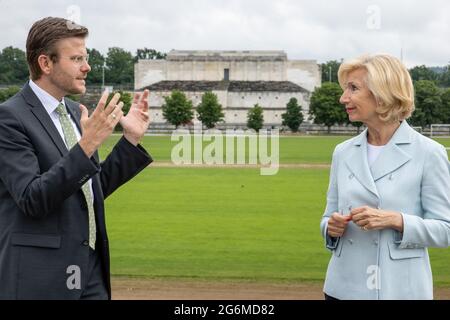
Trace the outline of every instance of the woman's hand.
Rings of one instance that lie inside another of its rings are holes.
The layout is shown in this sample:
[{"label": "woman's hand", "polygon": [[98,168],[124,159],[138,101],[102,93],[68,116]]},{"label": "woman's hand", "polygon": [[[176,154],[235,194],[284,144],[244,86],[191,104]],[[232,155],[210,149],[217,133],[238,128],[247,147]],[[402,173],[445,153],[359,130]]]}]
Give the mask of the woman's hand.
[{"label": "woman's hand", "polygon": [[351,218],[354,223],[366,231],[371,230],[378,230],[390,228],[394,229],[400,232],[403,232],[403,220],[402,216],[399,212],[389,211],[379,209],[375,209],[367,206],[357,208],[353,209],[350,213]]},{"label": "woman's hand", "polygon": [[341,237],[344,233],[348,224],[351,220],[351,216],[344,216],[340,214],[335,212],[331,216],[328,221],[327,232],[329,236],[334,237]]}]

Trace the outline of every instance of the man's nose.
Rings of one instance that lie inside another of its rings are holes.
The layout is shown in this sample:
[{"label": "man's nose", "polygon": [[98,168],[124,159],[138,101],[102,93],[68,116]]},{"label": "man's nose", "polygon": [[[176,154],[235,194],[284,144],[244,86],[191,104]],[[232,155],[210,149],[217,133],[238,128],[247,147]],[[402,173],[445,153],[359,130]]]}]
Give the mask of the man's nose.
[{"label": "man's nose", "polygon": [[90,66],[87,62],[83,64],[81,68],[82,72],[86,72],[86,73],[91,71],[91,67]]}]

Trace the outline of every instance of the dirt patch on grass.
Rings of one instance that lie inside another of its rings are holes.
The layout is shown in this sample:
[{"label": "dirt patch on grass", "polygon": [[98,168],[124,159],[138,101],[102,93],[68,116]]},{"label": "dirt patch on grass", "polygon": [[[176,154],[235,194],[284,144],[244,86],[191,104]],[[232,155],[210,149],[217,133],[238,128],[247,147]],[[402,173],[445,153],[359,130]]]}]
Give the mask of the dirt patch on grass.
[{"label": "dirt patch on grass", "polygon": [[[112,278],[112,296],[113,300],[323,300],[322,284],[318,283],[279,284],[269,283],[237,282],[218,282],[212,281],[178,280],[141,279],[135,278]],[[450,300],[450,288],[435,288],[435,299],[442,300]]]}]

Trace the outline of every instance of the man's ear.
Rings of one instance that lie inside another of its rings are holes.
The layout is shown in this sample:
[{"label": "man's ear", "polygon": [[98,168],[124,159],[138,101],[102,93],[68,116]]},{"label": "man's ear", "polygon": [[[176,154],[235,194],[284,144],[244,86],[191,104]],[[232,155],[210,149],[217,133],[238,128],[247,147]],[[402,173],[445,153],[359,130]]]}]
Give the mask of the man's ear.
[{"label": "man's ear", "polygon": [[38,63],[44,75],[48,75],[50,74],[53,67],[53,62],[48,55],[40,55],[38,58]]}]

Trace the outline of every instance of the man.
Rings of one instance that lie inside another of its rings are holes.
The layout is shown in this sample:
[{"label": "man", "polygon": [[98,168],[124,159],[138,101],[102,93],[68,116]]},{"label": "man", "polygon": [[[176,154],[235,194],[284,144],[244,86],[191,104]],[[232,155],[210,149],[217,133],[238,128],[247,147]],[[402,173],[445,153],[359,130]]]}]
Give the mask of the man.
[{"label": "man", "polygon": [[[81,94],[86,91],[85,80],[90,69],[85,43],[89,30],[64,19],[49,17],[36,22],[30,30],[26,44],[27,56],[31,79],[18,94],[0,106],[0,299],[111,299],[108,237],[105,229],[104,199],[152,162],[151,156],[138,144],[149,125],[147,90],[142,96],[136,94],[129,112],[124,117],[118,93],[107,106],[108,92],[104,93],[94,112],[89,117],[87,108],[63,97],[69,94]],[[97,150],[110,135],[120,121],[124,134],[105,161],[99,165]]]}]

